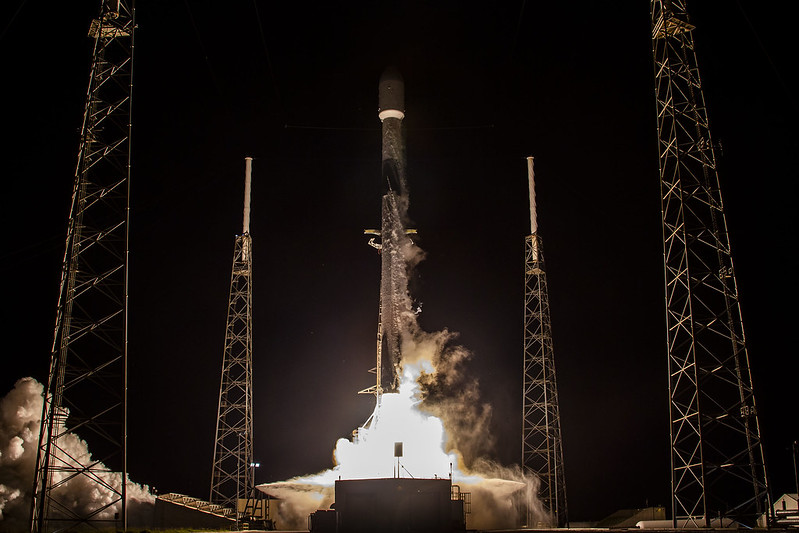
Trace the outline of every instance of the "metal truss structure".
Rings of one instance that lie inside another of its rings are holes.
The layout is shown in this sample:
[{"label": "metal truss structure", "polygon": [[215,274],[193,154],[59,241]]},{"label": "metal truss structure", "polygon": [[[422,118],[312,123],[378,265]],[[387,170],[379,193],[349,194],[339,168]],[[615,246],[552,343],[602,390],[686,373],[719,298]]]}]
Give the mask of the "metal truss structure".
[{"label": "metal truss structure", "polygon": [[715,158],[690,23],[684,0],[651,0],[651,18],[655,72],[664,251],[672,477],[672,511],[675,528],[684,519],[698,526],[711,527],[715,519],[731,518],[752,526],[759,515],[769,509],[766,471],[727,228]]},{"label": "metal truss structure", "polygon": [[[244,225],[243,235],[238,235],[235,242],[224,347],[210,495],[210,502],[238,511],[238,501],[249,498],[254,488],[252,381],[252,241],[249,230],[249,213],[251,158],[246,158]],[[237,515],[237,522],[243,517]]]},{"label": "metal truss structure", "polygon": [[[531,234],[525,238],[525,291],[522,438],[522,466],[525,474],[534,474],[540,481],[538,497],[550,514],[553,523],[539,525],[547,527],[567,527],[568,519],[559,409],[547,285],[542,245],[537,229],[533,175],[533,158],[528,158],[528,170],[530,185],[531,213]],[[532,509],[528,507],[527,527],[536,527],[540,524],[533,524]]]},{"label": "metal truss structure", "polygon": [[[96,529],[126,529],[127,290],[127,275],[130,157],[131,102],[134,19],[133,0],[101,1],[98,18],[92,21],[89,32],[94,45],[69,218],[48,379],[45,390],[31,511],[31,531],[39,533],[92,527]],[[91,502],[74,503],[71,484],[88,484],[103,496]],[[91,455],[81,452],[79,445],[91,447]]]}]

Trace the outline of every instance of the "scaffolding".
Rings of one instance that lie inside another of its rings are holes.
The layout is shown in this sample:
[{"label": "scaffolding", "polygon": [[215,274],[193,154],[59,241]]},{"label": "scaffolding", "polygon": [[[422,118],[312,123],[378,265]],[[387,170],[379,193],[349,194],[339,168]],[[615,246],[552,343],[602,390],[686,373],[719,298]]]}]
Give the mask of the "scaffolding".
[{"label": "scaffolding", "polygon": [[687,523],[701,527],[727,525],[731,519],[753,527],[757,517],[770,508],[766,471],[728,233],[714,151],[698,67],[692,30],[684,0],[651,0],[652,41],[655,71],[665,282],[665,292],[670,408],[672,510],[674,526]]}]

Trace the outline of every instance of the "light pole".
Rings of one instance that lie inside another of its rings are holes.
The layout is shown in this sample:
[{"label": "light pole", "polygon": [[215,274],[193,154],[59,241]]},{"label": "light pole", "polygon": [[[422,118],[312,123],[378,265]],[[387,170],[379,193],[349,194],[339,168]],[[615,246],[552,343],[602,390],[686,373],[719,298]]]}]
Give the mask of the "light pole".
[{"label": "light pole", "polygon": [[255,480],[255,471],[259,466],[260,468],[260,463],[256,462],[251,462],[249,466],[251,467],[251,475],[252,485],[251,489],[254,489],[257,484]]},{"label": "light pole", "polygon": [[797,457],[799,454],[799,441],[794,441],[792,444],[792,454],[794,470],[795,480],[795,486],[798,494],[799,492],[799,469],[797,469]]}]

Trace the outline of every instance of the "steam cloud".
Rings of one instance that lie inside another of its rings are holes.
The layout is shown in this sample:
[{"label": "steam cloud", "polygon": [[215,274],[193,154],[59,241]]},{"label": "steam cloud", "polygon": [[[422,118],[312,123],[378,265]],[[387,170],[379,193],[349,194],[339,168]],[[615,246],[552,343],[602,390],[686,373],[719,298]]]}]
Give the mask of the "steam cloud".
[{"label": "steam cloud", "polygon": [[[43,386],[32,377],[18,379],[14,387],[0,402],[0,528],[4,531],[25,531],[28,527],[43,402]],[[112,495],[84,476],[77,476],[54,491],[53,496],[79,514],[85,514],[111,501]],[[152,525],[152,515],[155,498],[146,487],[127,481],[127,504],[128,522],[130,526],[148,527]],[[72,457],[78,457],[84,465],[92,459],[86,443],[75,434],[71,434],[60,443]],[[107,484],[119,491],[121,482],[119,474],[101,474]],[[119,510],[118,506],[111,506],[99,515],[98,519],[111,520]],[[54,473],[54,481],[64,474]]]}]

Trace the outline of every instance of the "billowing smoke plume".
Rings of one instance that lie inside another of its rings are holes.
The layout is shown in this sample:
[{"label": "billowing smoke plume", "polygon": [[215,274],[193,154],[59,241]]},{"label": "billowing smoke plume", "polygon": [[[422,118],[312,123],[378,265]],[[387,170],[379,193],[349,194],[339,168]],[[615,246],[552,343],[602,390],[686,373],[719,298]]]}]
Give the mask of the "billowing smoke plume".
[{"label": "billowing smoke plume", "polygon": [[453,481],[462,491],[471,493],[471,513],[466,517],[469,529],[490,529],[515,528],[521,525],[552,524],[551,519],[537,497],[540,482],[536,476],[524,474],[519,466],[505,467],[487,458],[494,445],[494,438],[490,426],[492,410],[490,406],[481,400],[478,380],[468,373],[465,364],[472,354],[462,346],[453,344],[457,334],[446,330],[430,333],[417,328],[407,334],[403,343],[403,363],[423,369],[417,379],[418,409],[442,421],[446,432],[445,451],[457,457],[459,467],[453,474]]},{"label": "billowing smoke plume", "polygon": [[32,490],[42,406],[42,386],[32,378],[24,378],[17,381],[14,388],[0,402],[0,517],[4,529],[21,530],[26,526],[30,509],[30,491]]},{"label": "billowing smoke plume", "polygon": [[444,330],[436,333],[417,332],[413,338],[407,340],[405,353],[416,354],[429,359],[433,368],[431,372],[422,372],[418,379],[420,386],[420,409],[442,420],[448,436],[446,447],[447,451],[457,451],[462,462],[461,468],[468,470],[474,466],[475,462],[484,457],[493,449],[494,439],[490,426],[492,411],[490,405],[481,401],[478,381],[466,372],[464,365],[472,354],[463,347],[449,344],[457,335]]},{"label": "billowing smoke plume", "polygon": [[279,499],[269,501],[269,518],[274,521],[277,529],[307,529],[309,515],[319,509],[329,509],[334,502],[334,480],[318,480],[316,476],[300,480],[292,480],[268,484],[268,494]]},{"label": "billowing smoke plume", "polygon": [[[521,524],[531,528],[548,527],[554,523],[553,518],[547,511],[537,497],[540,481],[535,475],[525,475],[519,465],[507,466],[500,465],[488,459],[481,458],[476,460],[470,470],[473,476],[460,482],[461,490],[472,493],[472,512],[468,521],[470,529],[492,529],[515,528]],[[476,506],[473,502],[479,502]]]},{"label": "billowing smoke plume", "polygon": [[[0,528],[4,531],[23,531],[28,527],[43,401],[43,386],[33,378],[28,377],[17,380],[14,388],[0,402]],[[99,484],[88,480],[85,476],[76,476],[53,491],[53,496],[80,515],[99,508],[112,501],[112,495]],[[128,481],[127,488],[128,503],[127,508],[129,526],[151,527],[154,499],[147,487]],[[92,460],[86,443],[75,434],[70,434],[60,442],[67,454],[78,459],[85,465]],[[119,474],[101,473],[104,482],[118,491],[121,481]],[[97,518],[103,520],[112,520],[119,509],[117,504],[103,511]],[[60,481],[61,473],[54,473],[54,484]],[[99,470],[104,470],[101,464]]]}]

